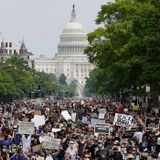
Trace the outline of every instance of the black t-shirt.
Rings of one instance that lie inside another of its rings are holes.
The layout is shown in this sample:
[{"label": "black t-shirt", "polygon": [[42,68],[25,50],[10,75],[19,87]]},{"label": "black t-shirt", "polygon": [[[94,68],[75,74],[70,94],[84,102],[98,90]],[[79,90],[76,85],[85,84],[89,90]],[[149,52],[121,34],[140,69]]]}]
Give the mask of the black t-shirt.
[{"label": "black t-shirt", "polygon": [[121,153],[119,152],[115,152],[117,153],[114,153],[109,156],[109,160],[123,160],[123,157]]},{"label": "black t-shirt", "polygon": [[96,158],[99,160],[106,160],[109,156],[109,150],[106,148],[102,149],[97,150],[96,154]]}]

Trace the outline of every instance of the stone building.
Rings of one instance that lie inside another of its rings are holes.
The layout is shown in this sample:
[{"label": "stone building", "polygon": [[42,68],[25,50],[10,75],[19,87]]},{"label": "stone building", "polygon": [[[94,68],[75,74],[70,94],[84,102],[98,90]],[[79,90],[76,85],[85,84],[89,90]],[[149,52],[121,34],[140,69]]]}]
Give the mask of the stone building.
[{"label": "stone building", "polygon": [[84,28],[76,19],[76,16],[75,7],[73,4],[73,9],[71,14],[71,18],[64,28],[60,36],[60,41],[57,48],[57,53],[53,59],[47,59],[43,57],[42,56],[34,61],[35,68],[37,71],[41,71],[54,74],[57,78],[58,79],[63,72],[67,78],[68,85],[73,80],[77,80],[77,94],[82,95],[83,90],[86,82],[86,78],[89,77],[89,72],[94,68],[93,64],[89,63],[87,55],[84,54],[84,49],[88,46],[87,35]]}]

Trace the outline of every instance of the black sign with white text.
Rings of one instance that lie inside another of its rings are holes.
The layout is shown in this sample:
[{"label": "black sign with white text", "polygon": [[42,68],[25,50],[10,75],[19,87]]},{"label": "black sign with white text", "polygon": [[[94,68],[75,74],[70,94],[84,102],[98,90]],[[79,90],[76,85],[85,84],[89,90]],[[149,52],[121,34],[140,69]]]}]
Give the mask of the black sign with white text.
[{"label": "black sign with white text", "polygon": [[95,133],[104,133],[108,134],[110,131],[110,125],[108,124],[95,124]]}]

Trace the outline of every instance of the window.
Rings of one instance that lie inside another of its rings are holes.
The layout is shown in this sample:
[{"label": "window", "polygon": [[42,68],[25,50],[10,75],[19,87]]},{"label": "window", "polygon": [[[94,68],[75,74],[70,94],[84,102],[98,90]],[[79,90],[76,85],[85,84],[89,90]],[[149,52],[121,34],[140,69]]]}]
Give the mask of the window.
[{"label": "window", "polygon": [[10,41],[9,46],[10,47],[12,47],[12,43]]},{"label": "window", "polygon": [[6,43],[6,47],[8,47],[8,43]]},{"label": "window", "polygon": [[9,54],[13,53],[12,52],[12,50],[9,50]]},{"label": "window", "polygon": [[16,54],[16,50],[14,50],[14,54]]}]

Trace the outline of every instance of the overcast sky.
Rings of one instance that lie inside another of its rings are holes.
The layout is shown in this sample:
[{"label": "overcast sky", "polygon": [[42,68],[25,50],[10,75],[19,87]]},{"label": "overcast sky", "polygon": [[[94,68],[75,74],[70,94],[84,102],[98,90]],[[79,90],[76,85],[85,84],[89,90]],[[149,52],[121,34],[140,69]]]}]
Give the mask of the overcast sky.
[{"label": "overcast sky", "polygon": [[69,21],[73,3],[75,3],[76,11],[77,15],[77,19],[85,28],[87,33],[93,30],[97,27],[95,24],[95,20],[97,13],[100,9],[101,5],[106,3],[109,0],[0,0],[0,32],[8,39],[16,41],[20,41],[24,37],[28,50],[34,53],[37,58],[39,54],[44,54],[48,57],[53,57],[57,50],[57,44],[59,41],[59,37],[63,29],[68,21]]}]

